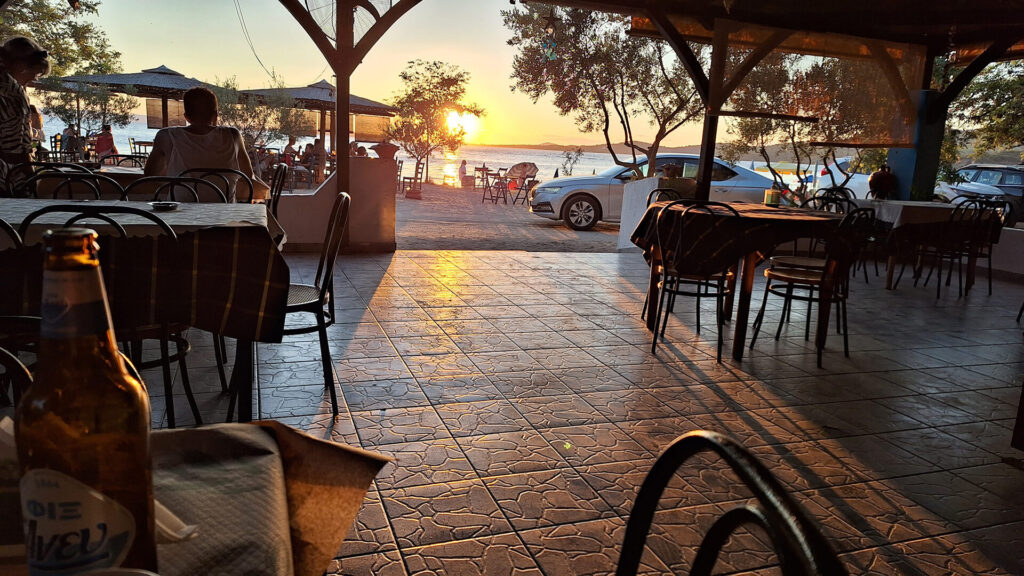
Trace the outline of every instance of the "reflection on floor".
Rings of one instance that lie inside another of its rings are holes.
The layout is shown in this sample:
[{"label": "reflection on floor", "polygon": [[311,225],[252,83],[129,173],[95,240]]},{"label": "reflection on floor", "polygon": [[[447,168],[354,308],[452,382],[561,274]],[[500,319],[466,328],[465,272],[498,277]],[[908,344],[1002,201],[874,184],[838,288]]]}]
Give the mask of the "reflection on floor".
[{"label": "reflection on floor", "polygon": [[[695,335],[693,302],[681,300],[655,357],[639,317],[648,271],[640,255],[437,251],[341,258],[335,282],[340,319],[329,330],[342,415],[332,419],[324,390],[315,333],[259,347],[259,414],[333,440],[383,452],[397,459],[380,474],[331,572],[350,574],[602,574],[612,572],[636,489],[662,447],[682,432],[703,428],[729,433],[750,448],[790,489],[856,574],[1024,573],[1024,470],[1014,466],[1024,454],[1008,447],[1024,366],[1021,328],[1013,322],[1024,288],[997,280],[992,297],[979,288],[960,301],[950,289],[936,302],[933,290],[906,285],[887,293],[878,277],[854,283],[850,304],[851,358],[843,358],[840,337],[832,332],[822,369],[816,369],[812,344],[803,340],[803,309],[796,309],[779,342],[772,339],[781,304],[771,302],[764,333],[743,363],[714,363],[715,332],[709,307],[701,335]],[[686,572],[705,529],[725,510],[748,496],[711,456],[688,463],[666,493],[650,539],[644,574]],[[189,368],[205,414],[211,421],[222,418],[228,402],[220,393],[211,349],[198,338]],[[773,573],[765,535],[751,530],[732,540],[720,562],[721,572]],[[317,265],[313,257],[289,256],[293,277],[309,279]],[[165,402],[154,397],[154,420],[164,420]],[[184,398],[176,399],[178,419],[190,419]]]}]

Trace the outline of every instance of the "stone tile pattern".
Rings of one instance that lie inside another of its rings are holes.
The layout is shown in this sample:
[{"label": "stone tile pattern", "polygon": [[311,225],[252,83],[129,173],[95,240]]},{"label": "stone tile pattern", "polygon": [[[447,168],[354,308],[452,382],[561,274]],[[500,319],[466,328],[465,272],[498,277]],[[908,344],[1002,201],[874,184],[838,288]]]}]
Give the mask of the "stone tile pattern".
[{"label": "stone tile pattern", "polygon": [[[333,419],[323,384],[315,333],[259,348],[259,414],[308,431],[315,436],[386,453],[397,460],[382,471],[329,574],[452,574],[575,575],[612,573],[637,488],[660,451],[678,435],[694,429],[718,430],[737,438],[774,472],[831,542],[853,574],[1024,574],[1024,454],[1008,447],[1024,369],[1024,347],[1013,317],[1024,288],[998,278],[991,298],[981,285],[962,301],[904,281],[898,291],[884,291],[881,277],[854,281],[849,308],[851,357],[843,358],[840,336],[831,333],[822,370],[816,367],[813,346],[803,338],[804,305],[797,305],[778,342],[773,339],[782,303],[770,298],[764,332],[742,363],[715,363],[714,309],[705,302],[701,334],[696,334],[693,301],[680,301],[655,356],[639,315],[649,272],[640,255],[466,251],[401,251],[393,254],[341,257],[334,277],[339,321],[328,329],[341,414]],[[719,515],[751,497],[732,473],[711,455],[699,455],[683,467],[664,495],[640,573],[686,573],[705,530]],[[776,573],[766,535],[752,528],[735,535],[720,559],[720,573]],[[195,334],[189,371],[205,418],[215,422],[225,415],[208,335]],[[310,280],[317,262],[310,255],[287,255],[295,280]],[[154,395],[154,425],[166,424],[166,401]],[[176,416],[187,425],[191,419],[184,398],[174,397]],[[754,305],[760,303],[761,281],[755,286]]]}]

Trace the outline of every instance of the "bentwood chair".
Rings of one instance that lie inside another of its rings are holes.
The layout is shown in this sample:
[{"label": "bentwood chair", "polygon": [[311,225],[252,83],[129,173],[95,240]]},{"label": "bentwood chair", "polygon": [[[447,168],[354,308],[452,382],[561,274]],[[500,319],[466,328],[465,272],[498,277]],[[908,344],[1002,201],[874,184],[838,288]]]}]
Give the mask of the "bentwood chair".
[{"label": "bentwood chair", "polygon": [[208,181],[217,187],[221,191],[228,202],[239,202],[252,203],[254,190],[252,180],[239,170],[223,168],[194,168],[180,172],[177,177],[197,178]]},{"label": "bentwood chair", "polygon": [[289,167],[283,163],[277,163],[274,167],[273,173],[271,178],[270,193],[268,200],[270,212],[277,218],[278,213],[278,206],[283,189],[288,177]]},{"label": "bentwood chair", "polygon": [[286,314],[307,313],[314,314],[315,324],[301,327],[285,328],[284,335],[290,335],[318,332],[325,388],[329,391],[333,415],[339,414],[334,383],[332,363],[326,329],[335,319],[333,288],[334,267],[347,226],[351,199],[347,193],[342,192],[337,195],[330,215],[317,269],[313,284],[293,284],[289,286]]},{"label": "bentwood chair", "polygon": [[133,182],[124,190],[127,197],[142,195],[149,197],[154,201],[166,200],[170,201],[226,203],[227,199],[221,189],[209,181],[197,178],[162,176],[147,176]]},{"label": "bentwood chair", "polygon": [[144,168],[148,157],[140,154],[110,154],[103,157],[99,160],[100,165],[107,166],[129,167]]},{"label": "bentwood chair", "polygon": [[32,383],[32,376],[26,366],[20,361],[16,355],[4,348],[0,348],[0,368],[3,368],[3,372],[0,376],[0,407],[7,406],[16,407],[22,395]]},{"label": "bentwood chair", "polygon": [[[72,215],[63,223],[65,227],[89,222],[103,236],[117,240],[101,250],[100,257],[106,278],[107,290],[116,337],[123,343],[128,355],[140,369],[161,367],[169,428],[176,426],[172,388],[171,362],[177,361],[184,391],[196,424],[202,424],[202,419],[191,388],[186,359],[192,345],[182,334],[189,326],[173,324],[164,319],[167,304],[175,295],[162,293],[162,283],[151,276],[151,262],[149,254],[163,252],[168,244],[177,242],[177,236],[171,227],[151,211],[123,205],[62,204],[47,206],[28,215],[22,222],[20,232],[23,237],[34,221],[41,216],[52,213],[64,213]],[[123,224],[117,219],[116,215],[126,215],[147,220],[161,230],[157,237],[130,238]],[[160,353],[158,359],[142,361],[142,340],[159,340]],[[176,350],[173,355],[169,350],[169,344],[173,340]],[[145,252],[147,257],[139,258]]]},{"label": "bentwood chair", "polygon": [[[676,201],[681,199],[677,190],[669,188],[656,188],[649,193],[646,205],[649,207],[653,202],[668,201]],[[647,295],[641,310],[641,320],[645,319],[648,303],[649,294]]]},{"label": "bentwood chair", "polygon": [[[814,303],[819,301],[822,306],[837,305],[836,328],[843,336],[844,355],[849,358],[847,311],[846,307],[849,291],[849,270],[858,257],[861,249],[874,228],[874,210],[870,208],[860,208],[846,214],[837,231],[828,239],[824,266],[818,269],[771,266],[763,272],[767,281],[761,306],[753,325],[753,334],[749,345],[752,350],[763,323],[769,293],[785,298],[774,340],[779,340],[783,324],[788,317],[794,300],[808,302],[808,307],[805,328],[805,339],[809,339],[809,331],[811,312]],[[817,365],[821,367],[823,350],[819,347],[817,351]],[[831,291],[825,295],[820,293],[825,285],[831,285]]]},{"label": "bentwood chair", "polygon": [[[694,297],[696,302],[696,332],[700,332],[700,298],[714,298],[716,303],[717,347],[717,361],[721,363],[721,354],[724,337],[724,300],[731,293],[729,286],[733,273],[729,270],[735,266],[742,251],[739,247],[742,241],[737,221],[742,216],[732,207],[725,203],[679,200],[668,204],[659,211],[655,228],[658,253],[662,259],[662,279],[658,286],[658,299],[655,315],[651,352],[655,354],[659,333],[658,323],[661,322],[660,335],[664,337],[669,315],[673,312],[676,296]],[[672,213],[675,206],[686,206],[680,215]],[[714,247],[713,254],[708,251],[708,247]]]},{"label": "bentwood chair", "polygon": [[74,171],[68,172],[47,170],[38,173],[15,186],[12,191],[13,195],[17,197],[25,197],[79,200],[98,200],[102,199],[119,200],[126,199],[124,190],[118,182],[106,176],[86,171],[82,172]]},{"label": "bentwood chair", "polygon": [[848,572],[820,531],[772,473],[738,442],[723,434],[699,429],[680,436],[667,447],[655,462],[640,487],[628,519],[615,576],[636,576],[642,557],[648,552],[645,543],[662,495],[670,482],[678,481],[678,470],[694,455],[707,451],[714,452],[731,470],[729,476],[738,478],[754,497],[739,501],[715,520],[703,538],[690,568],[690,575],[707,575],[718,572],[715,568],[721,552],[740,528],[749,525],[759,526],[768,536],[780,565],[773,573],[804,576],[815,575],[846,576]]}]

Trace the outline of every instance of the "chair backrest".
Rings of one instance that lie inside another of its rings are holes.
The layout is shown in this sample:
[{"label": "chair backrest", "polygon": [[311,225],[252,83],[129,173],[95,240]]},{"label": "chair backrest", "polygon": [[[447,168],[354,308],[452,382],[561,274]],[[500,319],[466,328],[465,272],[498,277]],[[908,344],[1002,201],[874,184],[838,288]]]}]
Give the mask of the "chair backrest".
[{"label": "chair backrest", "polygon": [[[222,168],[194,168],[180,172],[177,176],[182,177],[199,178],[210,182],[220,189],[227,201],[232,202],[236,201],[250,203],[252,202],[254,189],[252,181],[248,176],[238,170]],[[237,192],[239,185],[243,187],[240,194]]]},{"label": "chair backrest", "polygon": [[273,174],[271,179],[269,203],[271,212],[276,218],[278,210],[278,204],[286,181],[289,168],[285,163],[279,163],[274,166]]},{"label": "chair backrest", "polygon": [[[72,163],[65,163],[42,161],[33,161],[13,165],[8,171],[6,183],[7,190],[11,191],[26,178],[39,173],[48,172],[66,173],[70,172],[89,173],[92,171],[81,165]],[[34,196],[34,193],[26,195]]]},{"label": "chair backrest", "polygon": [[838,193],[812,197],[803,202],[799,207],[813,210],[822,211],[840,214],[846,214],[857,209],[857,205],[847,198]]},{"label": "chair backrest", "polygon": [[15,230],[13,226],[5,220],[0,219],[0,233],[6,236],[6,240],[0,241],[0,250],[11,248],[17,248],[23,245],[22,239],[19,233]]},{"label": "chair backrest", "polygon": [[851,200],[857,197],[851,189],[841,186],[835,186],[833,187],[821,188],[816,191],[814,195],[816,197],[823,196],[840,198],[846,200]]},{"label": "chair backrest", "polygon": [[125,194],[128,198],[134,193],[152,194],[152,201],[168,200],[172,201],[226,203],[227,199],[219,187],[207,180],[189,177],[149,176],[133,181],[125,190]]},{"label": "chair backrest", "polygon": [[647,206],[650,206],[653,202],[670,201],[682,200],[681,196],[677,190],[670,188],[656,188],[650,192],[647,199]]},{"label": "chair backrest", "polygon": [[176,234],[170,226],[163,220],[150,211],[131,206],[117,205],[64,204],[54,204],[39,209],[31,213],[24,218],[19,228],[19,233],[24,239],[34,220],[43,215],[53,213],[63,213],[72,214],[64,224],[64,228],[75,225],[87,225],[82,223],[89,220],[97,220],[108,225],[115,231],[117,236],[123,238],[129,237],[127,232],[122,224],[110,215],[117,214],[124,214],[142,218],[150,221],[158,226],[163,234],[172,238],[176,238]]},{"label": "chair backrest", "polygon": [[140,147],[136,144],[136,140],[132,137],[128,138],[129,143],[129,147],[131,154],[136,155],[140,154]]},{"label": "chair backrest", "polygon": [[0,348],[0,365],[4,370],[4,380],[0,380],[0,382],[6,381],[10,381],[12,386],[12,395],[13,405],[17,405],[22,395],[32,383],[32,377],[30,373],[23,363],[13,354],[4,348]]},{"label": "chair backrest", "polygon": [[71,172],[53,171],[48,170],[36,174],[15,186],[13,193],[18,196],[28,196],[37,198],[98,200],[102,199],[119,200],[125,200],[125,191],[118,182],[106,176],[86,171],[82,172],[75,171]]},{"label": "chair backrest", "polygon": [[740,256],[745,253],[741,227],[738,222],[740,215],[732,206],[718,202],[703,202],[690,199],[684,199],[671,202],[659,210],[655,225],[657,244],[665,266],[679,273],[710,277],[735,264]]},{"label": "chair backrest", "polygon": [[680,436],[663,451],[642,483],[629,516],[615,576],[632,576],[636,574],[645,551],[645,542],[662,494],[670,481],[676,480],[679,469],[694,455],[706,451],[714,452],[739,479],[752,494],[754,502],[740,504],[721,515],[709,528],[700,545],[689,574],[711,574],[722,550],[740,527],[751,524],[759,526],[770,536],[769,541],[774,548],[780,565],[779,573],[794,576],[830,575],[845,576],[849,573],[827,540],[773,474],[740,444],[728,436],[716,432],[697,430]]},{"label": "chair backrest", "polygon": [[132,167],[144,168],[148,157],[140,154],[110,154],[101,158],[99,161],[101,165]]},{"label": "chair backrest", "polygon": [[321,301],[325,298],[328,292],[332,287],[332,282],[335,262],[341,246],[347,225],[351,198],[346,192],[339,192],[334,202],[323,244],[314,284],[319,289]]},{"label": "chair backrest", "polygon": [[50,136],[50,152],[59,152],[62,148],[62,133],[57,133]]},{"label": "chair backrest", "polygon": [[872,235],[876,230],[875,212],[873,208],[857,208],[846,213],[835,232],[829,237],[826,247],[826,264],[823,274],[834,274],[836,278],[847,279],[850,268],[859,258],[862,251]]}]

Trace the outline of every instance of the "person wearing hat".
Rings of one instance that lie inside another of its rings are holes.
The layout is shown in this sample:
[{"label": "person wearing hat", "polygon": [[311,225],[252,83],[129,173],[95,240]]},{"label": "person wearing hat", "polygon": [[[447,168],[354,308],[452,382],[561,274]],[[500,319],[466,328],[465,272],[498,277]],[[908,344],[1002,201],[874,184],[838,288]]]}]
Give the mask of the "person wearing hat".
[{"label": "person wearing hat", "polygon": [[0,189],[9,193],[8,185],[14,185],[30,176],[27,169],[10,174],[13,166],[31,161],[33,147],[30,105],[24,87],[49,73],[50,67],[47,51],[30,38],[18,36],[7,40],[0,48]]}]

